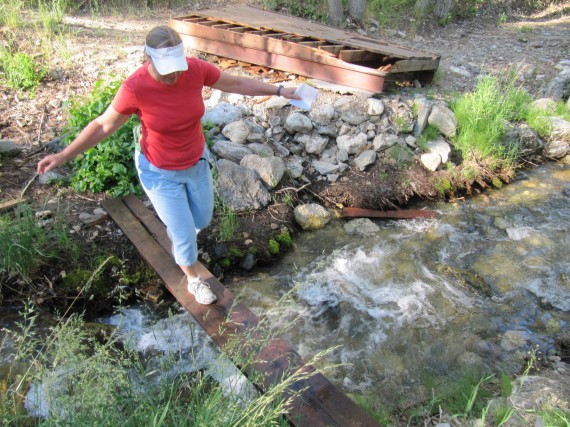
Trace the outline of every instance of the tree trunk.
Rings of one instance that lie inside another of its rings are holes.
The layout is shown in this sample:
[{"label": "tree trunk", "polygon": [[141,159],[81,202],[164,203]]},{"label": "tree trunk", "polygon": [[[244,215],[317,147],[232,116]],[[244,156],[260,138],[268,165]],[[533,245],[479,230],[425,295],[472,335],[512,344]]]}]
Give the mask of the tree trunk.
[{"label": "tree trunk", "polygon": [[452,0],[436,0],[435,6],[435,10],[434,11],[437,17],[441,18],[445,18],[448,14],[452,4]]},{"label": "tree trunk", "polygon": [[344,17],[344,12],[342,4],[342,0],[328,0],[329,18],[330,22],[335,25],[339,25],[343,21]]},{"label": "tree trunk", "polygon": [[367,4],[367,0],[349,0],[349,16],[357,22],[361,22],[364,16],[366,10]]}]

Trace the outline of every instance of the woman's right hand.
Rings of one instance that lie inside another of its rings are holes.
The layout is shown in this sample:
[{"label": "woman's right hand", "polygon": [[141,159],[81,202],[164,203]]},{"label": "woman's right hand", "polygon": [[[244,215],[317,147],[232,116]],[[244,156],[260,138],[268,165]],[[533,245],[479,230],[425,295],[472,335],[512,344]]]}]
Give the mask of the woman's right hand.
[{"label": "woman's right hand", "polygon": [[40,160],[37,167],[37,172],[40,174],[44,174],[56,168],[66,161],[65,156],[61,153],[56,153],[47,156]]}]

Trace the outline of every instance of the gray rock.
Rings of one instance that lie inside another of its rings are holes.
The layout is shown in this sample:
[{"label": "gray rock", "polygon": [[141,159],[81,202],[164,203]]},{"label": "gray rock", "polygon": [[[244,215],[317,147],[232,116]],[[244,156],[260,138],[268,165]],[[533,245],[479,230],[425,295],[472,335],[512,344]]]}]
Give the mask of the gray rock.
[{"label": "gray rock", "polygon": [[341,120],[354,126],[359,125],[365,122],[368,118],[366,114],[358,111],[356,110],[349,110],[347,111],[343,111],[340,116]]},{"label": "gray rock", "polygon": [[325,148],[329,141],[328,137],[320,135],[316,133],[312,133],[310,134],[304,134],[297,136],[296,140],[304,145],[305,151],[309,154],[320,154]]},{"label": "gray rock", "polygon": [[240,162],[243,157],[249,154],[253,154],[253,152],[247,147],[241,144],[233,142],[226,140],[217,141],[213,146],[212,150],[216,155],[223,159],[229,160],[235,162]]},{"label": "gray rock", "polygon": [[441,163],[446,163],[448,160],[448,156],[451,150],[450,146],[443,138],[439,138],[431,142],[430,140],[427,144],[427,151],[431,153],[435,153],[439,154]]},{"label": "gray rock", "polygon": [[433,103],[425,98],[418,98],[414,100],[414,108],[417,114],[417,115],[413,130],[414,136],[419,137],[425,129],[428,123],[428,119]]},{"label": "gray rock", "polygon": [[560,139],[566,141],[570,141],[570,122],[565,120],[560,117],[553,116],[548,118],[551,124],[552,128],[549,137],[551,139]]},{"label": "gray rock", "polygon": [[561,159],[570,153],[569,143],[565,141],[559,140],[552,141],[548,141],[545,146],[543,150],[543,155],[549,158],[556,159]]},{"label": "gray rock", "polygon": [[241,109],[232,105],[232,104],[222,102],[217,104],[211,108],[206,109],[205,113],[201,120],[203,124],[209,122],[213,123],[218,126],[223,126],[231,122],[237,121],[241,119],[243,114]]},{"label": "gray rock", "polygon": [[288,132],[293,133],[299,132],[300,133],[308,133],[312,130],[313,126],[311,121],[306,115],[296,112],[289,115],[286,120],[285,128]]},{"label": "gray rock", "polygon": [[391,106],[392,112],[389,117],[390,122],[395,129],[400,133],[412,133],[414,126],[414,119],[412,110],[409,106],[401,102],[393,102]]},{"label": "gray rock", "polygon": [[304,171],[303,164],[303,159],[298,156],[293,156],[286,159],[285,162],[287,173],[293,178],[298,178],[302,175]]},{"label": "gray rock", "polygon": [[397,135],[389,134],[380,134],[375,137],[373,141],[373,147],[376,151],[380,151],[388,148],[392,146],[397,143],[398,139],[399,139]]},{"label": "gray rock", "polygon": [[13,141],[3,139],[5,140],[0,140],[0,156],[12,157],[17,155],[21,153],[22,150],[20,146],[19,146]]},{"label": "gray rock", "polygon": [[438,103],[433,106],[428,118],[428,123],[436,128],[443,134],[447,137],[450,138],[455,136],[457,131],[457,120],[454,114],[449,108],[442,104]]},{"label": "gray rock", "polygon": [[286,170],[285,165],[282,159],[274,156],[266,158],[261,157],[256,154],[250,154],[242,158],[240,165],[252,170],[256,172],[267,188],[272,189],[280,182]]},{"label": "gray rock", "polygon": [[323,227],[331,220],[332,216],[329,211],[320,205],[313,203],[308,204],[298,205],[294,210],[294,217],[297,223],[301,226],[303,230],[315,230]]},{"label": "gray rock", "polygon": [[350,221],[343,225],[343,228],[346,233],[350,235],[363,236],[370,236],[376,234],[381,228],[368,218],[358,218]]},{"label": "gray rock", "polygon": [[223,127],[222,134],[232,142],[240,144],[244,144],[251,132],[250,128],[247,125],[242,119],[238,121],[232,122]]},{"label": "gray rock", "polygon": [[383,101],[379,99],[373,98],[369,98],[367,101],[367,114],[371,116],[380,116],[384,113],[385,107]]},{"label": "gray rock", "polygon": [[557,102],[550,98],[541,98],[539,99],[534,101],[530,104],[530,108],[536,108],[544,111],[550,114],[555,113],[557,108]]},{"label": "gray rock", "polygon": [[343,135],[339,136],[336,140],[339,150],[344,150],[350,154],[356,154],[362,152],[367,147],[368,143],[367,137],[365,133],[360,133],[356,135]]},{"label": "gray rock", "polygon": [[428,152],[430,153],[425,153],[421,155],[420,159],[423,166],[429,170],[432,171],[438,170],[437,169],[442,162],[441,156],[438,153],[434,152]]},{"label": "gray rock", "polygon": [[267,144],[257,143],[252,143],[247,145],[247,149],[248,148],[254,153],[260,156],[261,157],[270,157],[274,155],[274,151],[271,146]]},{"label": "gray rock", "polygon": [[219,196],[233,211],[240,212],[264,207],[271,201],[271,196],[258,178],[256,173],[249,169],[227,160],[221,159],[218,163],[219,174],[217,183]]},{"label": "gray rock", "polygon": [[355,163],[357,167],[360,171],[365,171],[366,167],[372,164],[376,161],[376,151],[372,150],[367,150],[363,152],[360,155],[354,159]]},{"label": "gray rock", "polygon": [[327,105],[322,105],[314,108],[310,111],[309,116],[311,120],[318,124],[324,124],[328,123],[333,120],[335,113],[334,107],[329,104],[325,104]]},{"label": "gray rock", "polygon": [[329,162],[317,160],[314,160],[312,163],[313,166],[318,173],[324,176],[333,173],[337,172],[339,170],[339,166],[337,164],[333,164]]}]

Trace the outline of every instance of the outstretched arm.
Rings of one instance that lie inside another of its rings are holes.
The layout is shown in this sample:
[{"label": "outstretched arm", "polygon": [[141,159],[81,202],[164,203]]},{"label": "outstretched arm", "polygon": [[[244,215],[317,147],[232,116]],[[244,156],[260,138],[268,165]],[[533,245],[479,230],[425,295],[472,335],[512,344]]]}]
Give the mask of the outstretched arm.
[{"label": "outstretched arm", "polygon": [[96,145],[104,139],[112,134],[117,130],[131,117],[117,112],[113,107],[109,106],[103,114],[89,123],[79,135],[75,139],[75,140],[62,151],[45,157],[38,163],[37,170],[39,174],[43,174],[74,158],[88,149]]},{"label": "outstretched arm", "polygon": [[[279,85],[265,83],[257,79],[237,76],[222,72],[220,77],[216,83],[211,87],[225,92],[253,96],[266,96],[277,95]],[[279,93],[279,95],[289,99],[301,99],[299,96],[294,94],[296,87],[282,87]]]}]

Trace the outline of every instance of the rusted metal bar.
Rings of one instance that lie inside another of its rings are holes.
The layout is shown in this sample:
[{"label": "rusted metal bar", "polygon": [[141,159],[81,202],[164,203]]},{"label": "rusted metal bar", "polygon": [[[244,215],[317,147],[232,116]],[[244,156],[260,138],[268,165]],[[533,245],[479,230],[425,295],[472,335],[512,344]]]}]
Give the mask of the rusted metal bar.
[{"label": "rusted metal bar", "polygon": [[[143,258],[159,275],[169,290],[219,346],[223,349],[237,336],[255,333],[255,328],[259,323],[258,317],[243,304],[235,301],[234,296],[205,268],[199,263],[199,273],[209,284],[218,297],[218,301],[211,305],[199,305],[191,294],[186,291],[184,275],[174,262],[170,253],[170,241],[167,236],[164,226],[152,212],[146,208],[140,200],[133,196],[103,201],[102,205],[136,247]],[[376,422],[321,374],[316,372],[313,366],[305,365],[299,354],[287,343],[281,339],[276,338],[270,340],[260,348],[243,347],[235,360],[257,387],[265,391],[288,373],[298,369],[314,374],[306,380],[298,381],[292,385],[289,396],[294,396],[285,416],[294,426],[311,427],[329,426],[340,427],[379,427]],[[240,366],[241,360],[254,360],[251,364]]]},{"label": "rusted metal bar", "polygon": [[352,208],[349,207],[341,209],[341,216],[347,218],[372,218],[395,219],[404,219],[427,218],[434,218],[439,216],[439,212],[428,210],[419,210],[409,209],[384,211],[360,208]]}]

